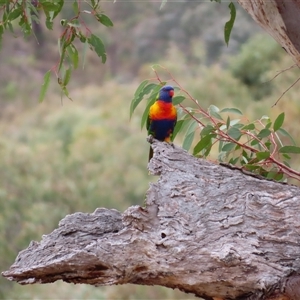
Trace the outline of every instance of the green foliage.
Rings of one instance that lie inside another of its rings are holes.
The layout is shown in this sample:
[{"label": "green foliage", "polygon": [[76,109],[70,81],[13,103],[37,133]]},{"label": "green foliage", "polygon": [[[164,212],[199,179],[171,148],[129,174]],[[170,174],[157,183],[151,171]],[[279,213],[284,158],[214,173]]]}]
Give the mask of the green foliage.
[{"label": "green foliage", "polygon": [[[99,23],[107,27],[114,26],[109,17],[101,11],[99,1],[92,0],[88,1],[76,0],[72,4],[73,16],[67,19],[61,19],[59,24],[64,28],[62,33],[58,39],[58,48],[60,57],[57,64],[50,69],[55,75],[63,93],[70,99],[67,87],[74,69],[78,68],[79,57],[76,42],[77,41],[89,46],[101,59],[104,64],[106,61],[106,51],[103,42],[99,37],[92,33],[83,20],[83,14],[91,16]],[[0,18],[2,18],[2,22],[0,26],[0,41],[5,30],[14,31],[14,20],[19,20],[18,25],[26,37],[32,33],[33,21],[40,24],[39,12],[43,11],[46,17],[45,22],[47,29],[52,30],[54,21],[61,11],[65,3],[63,0],[42,0],[37,2],[31,1],[6,0],[1,2],[0,7]],[[48,71],[44,78],[44,82],[40,94],[39,101],[42,103],[49,85],[50,75]],[[88,5],[89,9],[82,10],[83,1]],[[86,51],[83,52],[83,62],[85,59]]]},{"label": "green foliage", "polygon": [[274,132],[279,130],[283,124],[285,116],[284,112],[282,113],[278,116],[274,122],[273,128]]},{"label": "green foliage", "polygon": [[106,54],[104,45],[101,40],[96,36],[94,34],[90,34],[92,35],[88,38],[87,39],[89,45],[90,43],[91,48],[96,52],[98,56],[102,58],[102,63],[105,63],[106,61]]},{"label": "green foliage", "polygon": [[[170,73],[172,82],[179,86],[179,94],[174,97],[174,104],[178,106],[178,120],[174,132],[173,138],[179,134],[183,134],[183,138],[182,147],[188,151],[192,146],[192,152],[195,156],[206,158],[216,149],[218,149],[218,162],[227,163],[270,179],[281,181],[291,177],[300,180],[300,172],[293,170],[290,166],[289,162],[291,158],[288,154],[300,154],[300,147],[295,146],[293,140],[288,132],[282,128],[286,114],[282,111],[273,122],[269,116],[264,116],[255,121],[247,121],[240,109],[232,107],[224,108],[221,110],[215,105],[210,105],[206,111],[199,104],[190,94],[180,86]],[[162,82],[156,70],[158,84],[147,81],[142,82],[138,88],[134,98],[131,102],[131,107],[130,112],[131,116],[138,105],[148,93],[146,89],[150,86],[160,89]],[[147,98],[147,104],[142,117],[142,128],[144,123],[144,119],[148,115],[150,106],[154,103],[156,93]],[[283,145],[283,138],[290,137],[289,145]],[[189,99],[195,108],[186,107],[185,104]],[[193,142],[196,136],[196,143]]]},{"label": "green foliage", "polygon": [[295,146],[291,145],[292,146],[284,146],[279,149],[279,153],[295,153],[299,154],[300,152],[300,147]]}]

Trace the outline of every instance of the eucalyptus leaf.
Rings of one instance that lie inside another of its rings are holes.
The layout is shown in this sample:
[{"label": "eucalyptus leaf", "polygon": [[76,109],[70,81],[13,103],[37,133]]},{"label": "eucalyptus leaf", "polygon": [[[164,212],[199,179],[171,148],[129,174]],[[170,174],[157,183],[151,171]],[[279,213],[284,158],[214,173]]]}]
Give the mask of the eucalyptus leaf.
[{"label": "eucalyptus leaf", "polygon": [[43,102],[45,95],[49,86],[50,80],[51,70],[50,70],[46,72],[44,76],[44,82],[43,82],[39,97],[39,102]]},{"label": "eucalyptus leaf", "polygon": [[294,146],[284,146],[279,149],[279,153],[290,153],[299,154],[300,152],[300,147]]},{"label": "eucalyptus leaf", "polygon": [[182,148],[188,151],[189,151],[190,148],[192,144],[194,138],[195,132],[193,131],[194,132],[189,133],[191,134],[185,135],[184,140],[182,146]]},{"label": "eucalyptus leaf", "polygon": [[91,48],[95,51],[98,56],[102,58],[102,63],[105,63],[106,61],[106,53],[104,45],[101,39],[95,35],[94,34],[90,34],[92,35],[87,39],[89,44],[90,44]]},{"label": "eucalyptus leaf", "polygon": [[209,115],[220,120],[222,120],[224,119],[220,116],[219,111],[220,111],[219,108],[214,105],[210,105],[208,109],[208,111]]},{"label": "eucalyptus leaf", "polygon": [[285,129],[281,128],[280,127],[277,131],[284,136],[289,137],[289,138],[294,146],[296,145],[296,144],[293,138]]},{"label": "eucalyptus leaf", "polygon": [[252,123],[245,125],[240,129],[245,130],[254,130],[255,129],[255,125]]},{"label": "eucalyptus leaf", "polygon": [[216,135],[211,134],[207,134],[209,135],[204,136],[196,145],[193,150],[193,155],[195,155],[202,151],[204,149],[208,147],[211,147],[212,142],[211,142],[213,137]]},{"label": "eucalyptus leaf", "polygon": [[258,160],[259,161],[264,160],[270,157],[270,152],[266,151],[264,152],[258,152],[256,153],[256,157]]},{"label": "eucalyptus leaf", "polygon": [[227,133],[230,137],[237,141],[239,140],[242,134],[240,130],[238,128],[232,127],[230,128],[229,129]]},{"label": "eucalyptus leaf", "polygon": [[264,138],[268,137],[271,133],[271,131],[269,129],[265,128],[263,129],[258,133],[257,138],[261,139]]},{"label": "eucalyptus leaf", "polygon": [[181,103],[185,100],[185,97],[183,96],[176,96],[174,97],[172,103],[173,101],[173,105],[177,105]]},{"label": "eucalyptus leaf", "polygon": [[236,144],[234,143],[227,143],[222,147],[222,151],[225,152],[229,152],[233,150],[235,148]]},{"label": "eucalyptus leaf", "polygon": [[285,116],[285,114],[283,111],[276,119],[273,126],[274,131],[276,131],[280,129],[283,124]]},{"label": "eucalyptus leaf", "polygon": [[238,109],[236,108],[225,108],[221,110],[220,113],[229,112],[227,113],[232,113],[242,115],[244,114]]},{"label": "eucalyptus leaf", "polygon": [[230,20],[227,22],[226,23],[224,29],[224,35],[225,41],[227,45],[228,46],[231,33],[235,20],[236,16],[236,10],[235,6],[233,2],[232,1],[229,5],[230,13]]}]

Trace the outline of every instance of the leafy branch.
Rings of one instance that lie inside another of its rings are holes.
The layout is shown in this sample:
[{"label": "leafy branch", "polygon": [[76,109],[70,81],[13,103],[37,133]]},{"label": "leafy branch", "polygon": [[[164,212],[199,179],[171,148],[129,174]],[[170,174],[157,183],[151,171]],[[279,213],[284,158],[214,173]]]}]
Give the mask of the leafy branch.
[{"label": "leafy branch", "polygon": [[[88,47],[98,55],[104,64],[106,61],[106,51],[103,42],[99,37],[92,33],[85,23],[82,16],[84,14],[90,16],[98,22],[107,27],[113,26],[112,22],[108,16],[104,14],[100,7],[100,0],[94,0],[87,1],[83,0],[74,0],[72,7],[74,15],[68,19],[63,19],[59,21],[63,29],[62,33],[58,39],[59,57],[57,64],[50,69],[44,76],[44,82],[40,94],[39,101],[42,102],[45,96],[51,78],[50,74],[52,71],[55,75],[63,93],[70,99],[67,87],[71,77],[73,70],[78,68],[79,62],[79,57],[77,48],[75,45],[76,40],[80,41],[84,45],[83,62],[85,61],[86,51]],[[4,31],[8,30],[14,32],[13,26],[17,20],[23,34],[28,35],[32,34],[32,21],[40,23],[39,14],[42,11],[46,17],[45,24],[48,30],[52,30],[54,21],[61,11],[64,4],[64,0],[33,0],[29,1],[21,0],[5,0],[0,2],[0,40],[1,42]],[[83,2],[89,9],[82,9]]]},{"label": "leafy branch", "polygon": [[[236,108],[225,108],[221,110],[214,105],[210,105],[206,111],[199,103],[172,75],[167,69],[161,66],[153,66],[155,77],[141,83],[137,90],[131,103],[130,116],[143,99],[147,97],[147,104],[141,120],[141,127],[143,127],[148,114],[149,108],[154,102],[157,96],[159,89],[168,82],[177,87],[176,95],[173,100],[174,104],[178,106],[178,120],[173,135],[173,140],[179,133],[183,135],[182,147],[188,151],[192,147],[192,154],[198,157],[205,158],[213,154],[218,154],[218,161],[222,163],[225,162],[269,179],[273,179],[279,181],[283,181],[290,177],[300,181],[300,173],[292,168],[289,163],[291,159],[290,154],[300,154],[300,147],[296,146],[294,141],[290,134],[282,127],[284,122],[285,116],[284,112],[278,115],[273,122],[268,116],[264,116],[255,121],[249,122],[240,110]],[[168,76],[168,80],[162,80],[158,70],[163,70]],[[288,140],[290,144],[284,145],[284,140]],[[187,102],[191,106],[186,106]]]}]

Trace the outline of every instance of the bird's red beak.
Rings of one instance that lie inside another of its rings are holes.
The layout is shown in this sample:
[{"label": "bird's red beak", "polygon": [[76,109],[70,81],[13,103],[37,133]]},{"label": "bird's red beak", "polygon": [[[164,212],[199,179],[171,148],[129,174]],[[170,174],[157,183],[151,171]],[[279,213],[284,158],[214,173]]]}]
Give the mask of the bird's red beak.
[{"label": "bird's red beak", "polygon": [[174,94],[174,90],[170,90],[169,93],[169,94],[172,98]]}]

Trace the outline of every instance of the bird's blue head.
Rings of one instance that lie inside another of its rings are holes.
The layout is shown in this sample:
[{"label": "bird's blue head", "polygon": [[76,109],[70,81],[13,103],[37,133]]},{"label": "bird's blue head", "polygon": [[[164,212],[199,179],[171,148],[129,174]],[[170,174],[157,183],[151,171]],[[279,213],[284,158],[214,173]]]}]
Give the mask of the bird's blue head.
[{"label": "bird's blue head", "polygon": [[158,99],[165,102],[170,103],[172,102],[172,98],[174,94],[174,88],[172,86],[168,85],[165,86],[161,88],[159,93],[159,97]]}]

